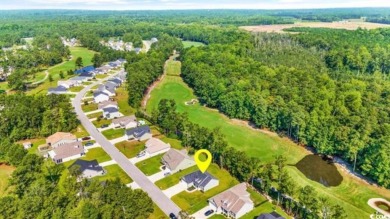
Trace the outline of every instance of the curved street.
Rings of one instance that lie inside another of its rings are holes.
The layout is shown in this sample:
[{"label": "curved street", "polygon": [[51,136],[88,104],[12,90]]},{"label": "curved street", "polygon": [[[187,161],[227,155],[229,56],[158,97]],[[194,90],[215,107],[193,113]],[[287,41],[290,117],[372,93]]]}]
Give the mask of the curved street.
[{"label": "curved street", "polygon": [[72,101],[72,104],[78,117],[78,118],[87,131],[106,152],[133,180],[137,184],[148,194],[156,205],[167,215],[171,213],[177,215],[181,209],[171,200],[152,182],[134,165],[112,144],[102,135],[88,118],[82,110],[81,105],[82,99],[87,92],[93,87],[103,81],[116,76],[116,73],[102,80],[95,82],[81,90]]}]

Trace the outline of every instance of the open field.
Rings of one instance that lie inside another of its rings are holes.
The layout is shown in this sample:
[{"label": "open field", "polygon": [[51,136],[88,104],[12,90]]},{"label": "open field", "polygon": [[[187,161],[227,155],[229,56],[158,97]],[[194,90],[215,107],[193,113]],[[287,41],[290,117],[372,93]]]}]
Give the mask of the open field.
[{"label": "open field", "polygon": [[97,177],[95,177],[101,181],[108,180],[114,180],[117,178],[119,178],[123,184],[128,184],[134,181],[117,165],[117,164],[113,164],[115,165],[110,165],[103,168],[107,171],[106,175]]},{"label": "open field", "polygon": [[[80,47],[70,47],[71,55],[72,55],[72,59],[51,67],[48,70],[53,79],[52,83],[47,79],[41,84],[37,87],[27,92],[29,94],[46,94],[48,88],[57,86],[57,81],[61,80],[65,80],[69,78],[75,76],[73,75],[68,75],[67,72],[69,70],[74,70],[75,68],[75,61],[78,57],[82,57],[84,66],[87,66],[92,64],[91,60],[93,56],[96,52],[86,49],[88,48]],[[61,79],[59,75],[60,70],[64,72],[64,79]],[[39,75],[39,73],[36,74]]]},{"label": "open field", "polygon": [[[229,145],[239,150],[244,151],[251,156],[255,156],[259,158],[264,162],[268,162],[273,160],[275,155],[284,155],[287,159],[287,165],[286,169],[290,175],[301,188],[309,184],[314,187],[320,196],[328,197],[332,204],[340,204],[346,211],[349,218],[357,218],[368,217],[374,211],[366,204],[369,198],[376,197],[382,197],[390,199],[390,191],[385,189],[366,184],[345,172],[342,168],[338,167],[340,172],[343,177],[343,182],[338,187],[326,187],[321,184],[307,179],[294,165],[306,155],[310,153],[302,147],[297,145],[288,139],[279,137],[276,134],[261,130],[250,128],[246,123],[230,119],[216,110],[205,107],[198,104],[186,106],[184,102],[196,98],[191,90],[183,81],[180,77],[174,76],[166,76],[163,80],[153,91],[147,106],[147,111],[150,112],[157,107],[159,101],[164,98],[170,98],[175,99],[177,106],[179,112],[188,112],[189,120],[202,126],[210,128],[220,127]],[[159,182],[155,183],[160,187],[165,187],[168,182]],[[163,179],[167,181],[169,177]]]},{"label": "open field", "polygon": [[95,118],[102,116],[103,116],[103,112],[97,112],[95,113],[89,114],[86,116],[90,119]]},{"label": "open field", "polygon": [[287,33],[283,30],[288,28],[297,27],[302,27],[321,28],[344,29],[351,30],[355,30],[360,27],[361,28],[369,29],[384,28],[389,28],[390,26],[390,25],[384,24],[373,23],[360,21],[352,21],[348,22],[297,22],[293,24],[285,24],[269,25],[247,26],[242,26],[239,28],[252,32],[265,32],[269,33],[273,32],[280,33]]},{"label": "open field", "polygon": [[116,92],[116,96],[114,97],[115,101],[117,101],[119,109],[119,112],[126,116],[135,114],[136,110],[129,106],[128,101],[128,92],[126,89],[125,85],[123,85],[117,89]]},{"label": "open field", "polygon": [[195,191],[190,193],[186,191],[184,191],[172,197],[172,200],[182,209],[192,214],[207,206],[208,204],[207,200],[212,197],[230,188],[239,183],[236,179],[231,176],[226,170],[220,169],[216,164],[212,164],[206,171],[215,177],[219,180],[219,185],[203,193],[203,192],[199,191]]},{"label": "open field", "polygon": [[0,197],[3,197],[1,196],[6,195],[9,189],[8,186],[8,180],[12,173],[15,168],[10,166],[0,164]]},{"label": "open field", "polygon": [[200,42],[190,41],[182,41],[184,48],[187,48],[192,46],[196,47],[203,46],[206,44]]},{"label": "open field", "polygon": [[171,60],[167,61],[167,63],[166,74],[172,76],[179,76],[181,73],[181,62],[172,60]]}]

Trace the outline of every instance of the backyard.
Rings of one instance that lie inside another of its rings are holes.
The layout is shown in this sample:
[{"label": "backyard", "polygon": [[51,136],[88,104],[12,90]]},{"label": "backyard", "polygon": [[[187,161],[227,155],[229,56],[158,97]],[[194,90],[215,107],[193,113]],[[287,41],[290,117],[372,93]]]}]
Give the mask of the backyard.
[{"label": "backyard", "polygon": [[[294,165],[310,152],[286,138],[281,138],[277,134],[262,130],[251,128],[246,122],[230,119],[217,111],[200,105],[201,104],[185,105],[185,102],[196,98],[191,90],[183,81],[180,77],[174,76],[166,76],[163,80],[153,91],[147,105],[147,110],[149,113],[158,106],[160,100],[167,97],[175,99],[178,111],[187,113],[190,121],[211,129],[219,126],[230,146],[245,152],[249,155],[259,157],[262,162],[269,162],[273,160],[276,155],[284,155],[287,159],[287,165],[286,169],[290,175],[300,187],[309,185],[315,188],[319,195],[329,198],[331,204],[339,204],[343,207],[350,218],[369,217],[373,210],[366,204],[369,198],[374,197],[379,197],[390,198],[390,191],[385,189],[373,186],[355,178],[339,167],[340,174],[343,176],[343,182],[338,187],[326,187],[321,184],[306,178]],[[156,183],[159,186],[165,187],[168,182],[168,177],[163,180]]]}]

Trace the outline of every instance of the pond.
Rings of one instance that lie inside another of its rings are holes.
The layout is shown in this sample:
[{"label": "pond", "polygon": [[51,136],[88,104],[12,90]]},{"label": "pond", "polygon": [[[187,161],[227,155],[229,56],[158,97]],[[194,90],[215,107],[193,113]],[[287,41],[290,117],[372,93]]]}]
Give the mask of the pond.
[{"label": "pond", "polygon": [[324,158],[318,155],[307,155],[295,165],[306,177],[312,180],[320,183],[327,187],[336,186],[340,185],[343,179],[342,175],[338,171],[335,165],[327,159]]}]

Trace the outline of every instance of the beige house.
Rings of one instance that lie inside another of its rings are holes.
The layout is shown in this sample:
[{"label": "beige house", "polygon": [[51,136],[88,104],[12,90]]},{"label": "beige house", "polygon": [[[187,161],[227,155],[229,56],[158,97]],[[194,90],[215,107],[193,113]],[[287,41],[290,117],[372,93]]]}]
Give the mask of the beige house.
[{"label": "beige house", "polygon": [[115,101],[107,100],[109,101],[105,101],[98,103],[98,109],[102,109],[101,110],[105,108],[112,107],[118,108],[118,105],[116,101]]},{"label": "beige house", "polygon": [[196,164],[194,160],[188,155],[186,150],[185,149],[181,150],[171,149],[162,157],[162,162],[171,173],[174,173],[183,170],[192,166]]},{"label": "beige house", "polygon": [[128,129],[137,127],[137,120],[135,116],[133,114],[132,116],[128,116],[117,118],[112,120],[112,124],[114,125],[114,128],[123,128]]},{"label": "beige house", "polygon": [[60,145],[56,147],[52,150],[48,152],[49,157],[57,164],[65,162],[79,158],[85,155],[86,152],[81,142],[73,142],[71,143],[65,143]]},{"label": "beige house", "polygon": [[52,147],[55,148],[66,143],[72,143],[77,141],[77,137],[74,135],[70,133],[62,132],[58,132],[54,134],[48,137],[47,137],[46,141],[47,145]]},{"label": "beige house", "polygon": [[145,144],[146,150],[145,150],[148,155],[151,156],[152,156],[166,152],[171,148],[169,147],[171,147],[169,143],[165,143],[159,139],[151,137]]},{"label": "beige house", "polygon": [[239,218],[245,214],[251,211],[254,207],[254,202],[250,199],[250,195],[247,191],[246,183],[241,183],[213,197],[208,200],[209,204],[209,207],[217,213],[225,215],[230,218]]}]

